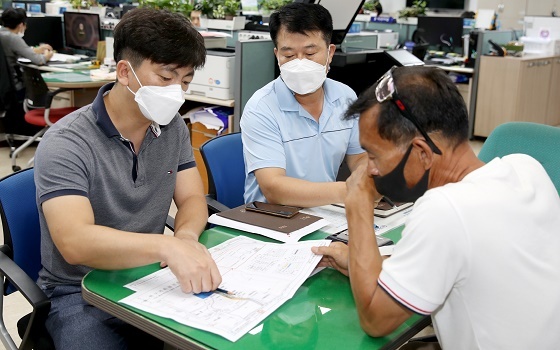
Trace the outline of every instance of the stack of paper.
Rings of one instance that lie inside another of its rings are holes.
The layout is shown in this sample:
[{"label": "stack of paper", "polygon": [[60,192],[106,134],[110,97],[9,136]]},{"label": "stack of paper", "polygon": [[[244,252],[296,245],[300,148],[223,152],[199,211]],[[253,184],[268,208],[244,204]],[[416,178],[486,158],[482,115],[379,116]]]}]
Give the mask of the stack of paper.
[{"label": "stack of paper", "polygon": [[311,246],[327,246],[331,242],[327,240],[307,241],[288,244],[267,243],[242,236],[238,236],[209,250],[218,267],[222,277],[220,288],[231,293],[227,294],[219,292],[195,294],[186,294],[181,291],[178,281],[168,267],[125,286],[135,291],[131,296],[124,298],[120,302],[159,316],[169,318],[186,325],[218,334],[231,341],[236,341],[253,328],[285,302],[291,298],[317,265],[321,257],[311,252]]}]

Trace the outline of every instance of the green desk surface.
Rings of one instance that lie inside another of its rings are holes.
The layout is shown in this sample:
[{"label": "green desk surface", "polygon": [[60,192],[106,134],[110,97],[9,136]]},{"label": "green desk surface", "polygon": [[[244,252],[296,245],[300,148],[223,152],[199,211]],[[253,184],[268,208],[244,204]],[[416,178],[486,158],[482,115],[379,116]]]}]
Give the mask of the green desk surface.
[{"label": "green desk surface", "polygon": [[[192,348],[238,349],[366,349],[395,349],[431,322],[429,317],[414,315],[389,336],[378,338],[372,338],[365,334],[360,326],[348,278],[333,269],[325,269],[307,280],[292,298],[264,320],[262,330],[254,335],[249,333],[233,343],[217,335],[180,324],[172,320],[153,315],[117,302],[134,292],[122,286],[159,269],[159,263],[131,269],[114,271],[92,270],[83,280],[83,292],[86,299],[88,294],[96,296],[100,301],[93,304],[127,321],[126,314],[139,316],[157,326],[155,332],[153,327],[145,330],[165,340],[161,332],[178,335],[192,343]],[[274,241],[267,238],[222,227],[217,227],[203,232],[199,241],[208,247],[212,247],[238,235],[244,235],[265,241]],[[385,234],[397,242],[403,228],[399,228]],[[326,238],[326,233],[319,231],[305,237],[304,240]]]},{"label": "green desk surface", "polygon": [[56,82],[61,83],[69,83],[86,82],[90,82],[94,81],[90,78],[90,74],[89,70],[76,70],[71,72],[50,72],[42,73],[42,76],[45,82],[50,83]]}]

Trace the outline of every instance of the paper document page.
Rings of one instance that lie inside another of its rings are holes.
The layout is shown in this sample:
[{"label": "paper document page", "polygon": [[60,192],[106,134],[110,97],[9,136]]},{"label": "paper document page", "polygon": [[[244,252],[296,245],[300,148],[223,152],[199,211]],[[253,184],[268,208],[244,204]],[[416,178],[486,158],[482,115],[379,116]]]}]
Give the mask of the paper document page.
[{"label": "paper document page", "polygon": [[[327,220],[330,224],[320,229],[329,234],[333,234],[341,232],[347,229],[348,227],[344,206],[340,204],[330,205],[302,209],[301,212],[322,217]],[[404,225],[407,217],[411,212],[413,207],[412,206],[385,218],[374,216],[374,229],[376,235],[380,235],[397,227]]]},{"label": "paper document page", "polygon": [[120,302],[153,314],[169,318],[186,325],[218,334],[231,341],[236,341],[293,296],[302,283],[306,280],[321,258],[311,252],[311,247],[328,245],[330,241],[320,240],[281,244],[263,242],[243,236],[239,236],[209,249],[222,275],[222,283],[219,288],[229,291],[231,295],[218,292],[202,293],[197,295],[183,293],[176,278],[168,268],[163,269],[124,286],[135,291],[131,296],[124,298]]},{"label": "paper document page", "polygon": [[337,206],[333,205],[326,205],[322,206],[302,209],[300,212],[317,216],[321,217],[327,220],[330,224],[322,228],[320,230],[329,234],[333,234],[341,232],[348,228],[346,216],[344,207]]},{"label": "paper document page", "polygon": [[49,62],[75,62],[80,60],[80,57],[78,57],[71,55],[56,53],[55,52],[51,58],[50,58]]}]

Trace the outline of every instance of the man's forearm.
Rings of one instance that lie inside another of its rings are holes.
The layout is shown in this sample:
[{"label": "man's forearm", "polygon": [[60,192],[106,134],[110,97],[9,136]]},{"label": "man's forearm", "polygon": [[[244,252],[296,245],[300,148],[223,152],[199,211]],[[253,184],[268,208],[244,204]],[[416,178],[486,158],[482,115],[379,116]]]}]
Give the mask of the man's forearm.
[{"label": "man's forearm", "polygon": [[202,196],[192,196],[185,199],[183,203],[177,204],[178,210],[175,220],[175,236],[179,238],[194,238],[197,240],[206,225],[208,217],[208,212],[205,198]]},{"label": "man's forearm", "polygon": [[268,202],[280,204],[307,207],[312,207],[343,202],[346,192],[346,184],[343,182],[312,182],[285,176],[275,182],[268,190],[262,188],[264,194]]},{"label": "man's forearm", "polygon": [[373,225],[373,208],[374,204],[367,201],[357,205],[346,206],[348,222],[349,236],[349,274],[356,305],[361,317],[363,313],[367,313],[375,292],[378,287],[377,280],[381,270],[382,262],[383,261],[378,249]]},{"label": "man's forearm", "polygon": [[95,268],[111,270],[129,268],[157,262],[162,260],[162,254],[176,238],[159,234],[141,233],[122,231],[103,226],[93,224],[76,226],[67,232],[74,232],[58,235],[54,242],[67,262],[74,265],[83,265]]}]

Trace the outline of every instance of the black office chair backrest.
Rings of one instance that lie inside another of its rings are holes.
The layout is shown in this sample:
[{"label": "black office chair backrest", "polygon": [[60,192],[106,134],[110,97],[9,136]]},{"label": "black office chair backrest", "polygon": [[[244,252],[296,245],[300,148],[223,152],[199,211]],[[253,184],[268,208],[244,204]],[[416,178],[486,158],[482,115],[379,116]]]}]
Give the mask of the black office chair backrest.
[{"label": "black office chair backrest", "polygon": [[14,81],[11,78],[11,73],[8,62],[6,58],[5,52],[0,41],[0,116],[2,116],[4,112],[9,110],[13,103],[17,103],[16,98]]},{"label": "black office chair backrest", "polygon": [[47,96],[49,90],[39,70],[35,68],[29,67],[25,65],[20,65],[23,72],[23,80],[26,91],[25,95],[26,103],[30,108],[43,108],[46,106]]}]

